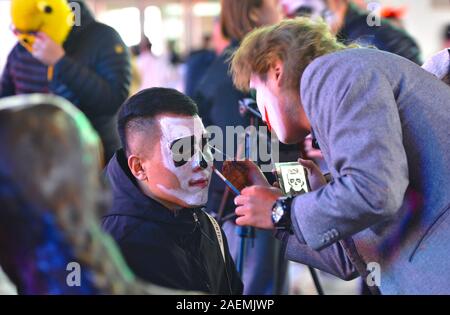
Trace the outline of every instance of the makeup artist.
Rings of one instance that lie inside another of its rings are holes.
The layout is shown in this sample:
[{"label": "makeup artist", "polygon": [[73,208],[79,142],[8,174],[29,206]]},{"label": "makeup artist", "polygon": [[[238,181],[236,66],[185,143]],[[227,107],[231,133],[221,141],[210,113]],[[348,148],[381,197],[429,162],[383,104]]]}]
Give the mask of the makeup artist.
[{"label": "makeup artist", "polygon": [[277,230],[277,235],[287,246],[287,258],[326,271],[344,279],[362,276],[374,293],[391,294],[450,294],[450,260],[446,259],[450,250],[450,166],[450,142],[448,127],[450,123],[450,92],[447,85],[405,58],[378,50],[343,45],[333,36],[325,23],[301,19],[287,20],[273,26],[258,29],[247,36],[233,57],[232,68],[234,83],[242,89],[254,88],[257,92],[257,103],[268,124],[283,143],[295,143],[301,141],[313,130],[333,179],[328,183],[313,164],[307,165],[317,185],[311,185],[312,192],[293,198],[283,197],[278,189],[259,185],[244,189],[236,200],[237,224]]}]

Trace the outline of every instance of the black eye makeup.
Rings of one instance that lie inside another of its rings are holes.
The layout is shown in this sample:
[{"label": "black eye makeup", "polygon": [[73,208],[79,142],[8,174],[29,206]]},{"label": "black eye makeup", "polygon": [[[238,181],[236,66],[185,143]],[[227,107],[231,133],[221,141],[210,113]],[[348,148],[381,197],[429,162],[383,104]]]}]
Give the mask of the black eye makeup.
[{"label": "black eye makeup", "polygon": [[195,148],[196,140],[194,135],[182,138],[176,140],[171,143],[170,148],[174,162],[176,167],[180,167],[186,164],[192,157],[195,153]]},{"label": "black eye makeup", "polygon": [[201,136],[203,137],[202,138],[201,151],[203,155],[208,161],[212,161],[213,157],[212,156],[214,148],[210,145],[210,141],[212,137],[211,134],[205,134]]},{"label": "black eye makeup", "polygon": [[201,139],[201,143],[198,143],[194,135],[187,137],[181,138],[176,140],[171,143],[170,148],[175,166],[180,167],[188,163],[197,152],[200,151],[202,155],[202,160],[208,160],[213,159],[209,150],[209,144],[210,134],[204,134]]}]

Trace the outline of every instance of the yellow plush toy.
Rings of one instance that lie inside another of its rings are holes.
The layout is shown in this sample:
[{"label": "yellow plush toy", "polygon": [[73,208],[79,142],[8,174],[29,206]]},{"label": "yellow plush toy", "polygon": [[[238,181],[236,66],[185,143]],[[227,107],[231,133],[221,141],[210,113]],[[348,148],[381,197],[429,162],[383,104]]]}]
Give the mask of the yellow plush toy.
[{"label": "yellow plush toy", "polygon": [[68,0],[12,0],[11,9],[12,22],[14,26],[14,31],[20,43],[31,52],[35,39],[36,32],[42,32],[48,35],[54,41],[59,44],[63,44],[72,28],[73,27],[74,15],[67,1]]}]

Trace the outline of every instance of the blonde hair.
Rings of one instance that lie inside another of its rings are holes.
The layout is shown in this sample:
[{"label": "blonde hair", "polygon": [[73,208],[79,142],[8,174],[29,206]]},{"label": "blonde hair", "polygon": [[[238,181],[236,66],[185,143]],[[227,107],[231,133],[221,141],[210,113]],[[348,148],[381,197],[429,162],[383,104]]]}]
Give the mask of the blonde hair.
[{"label": "blonde hair", "polygon": [[275,25],[258,28],[247,35],[243,41],[240,47],[232,56],[231,68],[231,72],[235,86],[239,89],[246,91],[249,89],[250,78],[252,74],[258,74],[263,80],[269,70],[278,59],[284,63],[282,83],[284,88],[293,89],[298,89],[300,84],[300,79],[307,66],[315,59],[323,55],[348,48],[359,47],[356,45],[347,46],[339,42],[336,37],[332,34],[327,24],[322,21],[314,21],[308,18],[297,18],[295,19],[285,20]]}]

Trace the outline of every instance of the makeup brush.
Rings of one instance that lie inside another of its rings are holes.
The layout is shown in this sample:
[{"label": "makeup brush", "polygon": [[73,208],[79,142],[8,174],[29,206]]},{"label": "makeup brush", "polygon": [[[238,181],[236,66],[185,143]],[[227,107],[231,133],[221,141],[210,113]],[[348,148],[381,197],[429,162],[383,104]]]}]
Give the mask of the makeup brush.
[{"label": "makeup brush", "polygon": [[235,160],[235,159],[225,154],[225,153],[218,149],[216,147],[209,144],[208,143],[208,147],[212,150],[216,151],[217,152],[221,155],[227,160]]},{"label": "makeup brush", "polygon": [[227,179],[226,179],[224,175],[214,167],[213,168],[213,169],[216,175],[220,177],[224,182],[236,195],[240,195],[240,191]]}]

